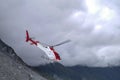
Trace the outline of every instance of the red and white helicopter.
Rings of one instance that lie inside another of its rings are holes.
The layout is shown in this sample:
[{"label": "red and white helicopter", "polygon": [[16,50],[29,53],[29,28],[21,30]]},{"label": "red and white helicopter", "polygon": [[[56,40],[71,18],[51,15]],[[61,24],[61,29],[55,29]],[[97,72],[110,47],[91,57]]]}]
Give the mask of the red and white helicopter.
[{"label": "red and white helicopter", "polygon": [[37,46],[39,48],[46,53],[46,54],[50,60],[56,61],[60,61],[61,59],[59,55],[55,50],[54,47],[59,46],[68,42],[70,42],[70,40],[67,40],[58,44],[51,46],[44,46],[38,41],[33,40],[29,35],[28,31],[26,29],[26,42],[32,42],[29,44]]}]

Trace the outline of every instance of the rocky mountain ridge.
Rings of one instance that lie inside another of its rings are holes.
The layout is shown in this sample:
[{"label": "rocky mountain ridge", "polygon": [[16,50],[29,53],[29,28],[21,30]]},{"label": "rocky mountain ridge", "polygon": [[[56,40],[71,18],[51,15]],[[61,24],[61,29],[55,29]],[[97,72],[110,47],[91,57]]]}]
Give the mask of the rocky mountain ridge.
[{"label": "rocky mountain ridge", "polygon": [[22,59],[17,56],[15,52],[11,47],[7,45],[0,39],[0,80],[48,80],[44,78],[39,74],[29,68],[22,60]]}]

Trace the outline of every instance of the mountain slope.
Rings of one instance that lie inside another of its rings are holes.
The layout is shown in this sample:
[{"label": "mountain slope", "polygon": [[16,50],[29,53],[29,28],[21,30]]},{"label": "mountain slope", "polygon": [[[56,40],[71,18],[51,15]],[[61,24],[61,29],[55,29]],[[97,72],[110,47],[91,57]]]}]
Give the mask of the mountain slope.
[{"label": "mountain slope", "polygon": [[110,67],[102,68],[96,67],[98,68],[93,67],[77,66],[70,67],[66,67],[59,63],[54,63],[43,65],[36,67],[29,67],[17,56],[12,48],[8,46],[3,42],[0,39],[0,80],[47,80],[39,75],[41,75],[45,77],[50,80],[120,80],[120,67]]},{"label": "mountain slope", "polygon": [[40,76],[40,75],[33,71],[29,68],[28,68],[24,62],[18,57],[12,48],[8,46],[1,40],[0,41],[0,80],[46,80],[46,79]]},{"label": "mountain slope", "polygon": [[50,63],[52,64],[42,65],[44,66],[35,67],[34,70],[35,68],[37,72],[38,71],[40,74],[43,73],[43,76],[50,76],[54,78],[52,80],[58,80],[53,77],[55,76],[54,75],[58,77],[63,80],[120,80],[120,67],[108,67],[104,68],[96,67],[97,68],[93,67],[77,66],[70,67],[66,67],[59,63]]}]

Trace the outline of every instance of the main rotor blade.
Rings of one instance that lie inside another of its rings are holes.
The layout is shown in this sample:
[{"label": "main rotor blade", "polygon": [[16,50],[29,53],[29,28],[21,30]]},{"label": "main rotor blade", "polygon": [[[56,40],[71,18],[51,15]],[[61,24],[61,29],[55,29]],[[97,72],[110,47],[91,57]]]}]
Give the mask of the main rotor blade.
[{"label": "main rotor blade", "polygon": [[54,47],[59,46],[66,43],[70,42],[72,40],[67,40],[65,41],[64,41],[58,44],[51,46]]}]

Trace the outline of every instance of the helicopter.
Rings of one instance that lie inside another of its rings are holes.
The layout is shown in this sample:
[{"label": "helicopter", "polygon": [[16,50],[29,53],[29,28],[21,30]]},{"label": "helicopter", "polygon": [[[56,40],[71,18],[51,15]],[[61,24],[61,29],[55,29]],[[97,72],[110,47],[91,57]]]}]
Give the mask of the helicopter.
[{"label": "helicopter", "polygon": [[34,39],[30,37],[27,29],[26,31],[26,42],[30,42],[31,45],[34,45],[41,49],[43,52],[44,50],[44,52],[48,57],[50,60],[59,61],[61,60],[61,58],[57,51],[54,49],[54,47],[59,46],[66,43],[70,42],[70,40],[66,40],[58,44],[50,46],[47,45],[47,46],[42,45],[42,43],[36,40],[32,40]]}]

